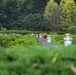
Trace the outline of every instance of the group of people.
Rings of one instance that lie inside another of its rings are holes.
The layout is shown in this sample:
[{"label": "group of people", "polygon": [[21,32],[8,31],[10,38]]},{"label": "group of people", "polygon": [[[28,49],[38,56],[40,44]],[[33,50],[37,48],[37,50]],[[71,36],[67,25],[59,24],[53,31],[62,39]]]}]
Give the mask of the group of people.
[{"label": "group of people", "polygon": [[[67,46],[72,44],[72,41],[73,39],[70,34],[65,34],[65,37],[63,38],[64,42],[64,45]],[[39,39],[40,38],[46,39],[47,41],[48,42],[52,42],[52,37],[50,35],[44,34],[43,36],[40,34],[34,34],[35,37]]]}]

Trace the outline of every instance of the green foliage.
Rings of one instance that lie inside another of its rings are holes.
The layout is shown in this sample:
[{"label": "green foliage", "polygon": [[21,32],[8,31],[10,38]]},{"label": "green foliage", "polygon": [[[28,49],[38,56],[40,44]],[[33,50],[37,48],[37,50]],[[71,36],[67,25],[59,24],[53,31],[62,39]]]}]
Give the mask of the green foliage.
[{"label": "green foliage", "polygon": [[42,14],[38,14],[40,13],[36,14],[30,14],[24,18],[25,26],[24,24],[23,29],[30,30],[40,30],[40,27],[42,23],[42,18],[43,18]]},{"label": "green foliage", "polygon": [[71,26],[68,28],[68,32],[72,34],[76,34],[76,26]]},{"label": "green foliage", "polygon": [[0,30],[0,34],[13,34],[11,33],[18,34],[24,34],[22,35],[26,34],[29,34],[33,32],[33,31],[21,30]]},{"label": "green foliage", "polygon": [[[58,5],[56,2],[54,2],[54,0],[49,0],[49,2],[47,3],[46,7],[45,6],[44,17],[47,20],[47,22],[49,22],[49,24],[48,23],[46,24],[46,28],[49,27],[50,30],[52,30],[52,31],[59,31],[60,28],[60,16],[61,16],[61,11]],[[48,30],[48,29],[47,30]]]},{"label": "green foliage", "polygon": [[64,43],[64,39],[63,41],[64,35],[53,35],[52,38],[53,43],[54,42],[58,42],[58,43],[63,45]]},{"label": "green foliage", "polygon": [[48,19],[49,22],[51,20],[52,12],[58,5],[56,5],[58,4],[53,1],[55,0],[50,0],[47,4],[45,8],[44,15],[45,18]]},{"label": "green foliage", "polygon": [[58,35],[64,35],[66,33],[64,32],[57,32]]},{"label": "green foliage", "polygon": [[76,36],[73,35],[72,38],[73,36],[73,44],[76,44]]},{"label": "green foliage", "polygon": [[[8,30],[12,30],[10,29],[15,30],[15,29],[18,30],[28,29],[31,30],[42,30],[49,31],[47,30],[56,31],[62,31],[62,30],[66,31],[69,26],[76,25],[76,6],[74,0],[4,0],[0,0],[0,30],[1,28],[2,27],[7,29]],[[46,17],[46,19],[44,18],[43,20],[43,14],[44,16],[45,17]],[[60,7],[58,6],[60,3]],[[46,20],[47,18],[49,20]],[[62,10],[62,15],[61,13]],[[61,15],[61,20],[60,18]],[[61,3],[59,2],[61,1]],[[61,7],[61,11],[60,9]],[[61,28],[60,26],[61,24]]]},{"label": "green foliage", "polygon": [[38,42],[34,36],[30,35],[24,35],[24,36],[20,34],[7,34],[9,35],[5,34],[0,34],[0,46],[6,47],[15,46],[22,46],[20,45],[27,47],[31,46],[32,45],[38,45]]},{"label": "green foliage", "polygon": [[71,64],[75,66],[76,66],[76,45],[72,46],[67,46],[69,47],[60,46],[58,47],[44,48],[36,46],[27,48],[23,47],[13,47],[6,49],[2,49],[0,48],[1,57],[0,58],[1,59],[0,62],[1,66],[0,64],[0,74],[3,75],[32,75],[30,74],[35,75],[52,75],[50,74],[55,75],[72,75],[72,70],[71,72],[70,66]]},{"label": "green foliage", "polygon": [[[24,18],[29,15],[32,14],[36,13],[37,14],[38,13],[43,14],[45,6],[47,2],[46,0],[39,0],[41,1],[37,0],[0,0],[0,24],[1,22],[0,28],[3,27],[7,28],[8,30],[13,29],[23,29],[25,28],[21,28],[25,25],[24,22]],[[36,19],[35,20],[36,22]]]},{"label": "green foliage", "polygon": [[59,4],[60,4],[61,0],[53,0],[56,2]]},{"label": "green foliage", "polygon": [[[17,34],[11,33],[13,34],[0,34],[0,46],[6,47],[15,46],[23,46],[28,47],[34,45],[39,45],[39,43],[37,39],[33,36],[31,34],[25,35]],[[50,33],[48,31],[47,35],[49,33],[49,36],[50,34],[52,38],[52,42],[56,42],[60,44],[60,45],[64,45],[64,39],[63,41],[64,35],[59,35],[55,33],[53,34],[54,33]],[[76,44],[76,35],[72,35],[73,39],[73,44]],[[43,35],[45,33],[41,32],[43,33],[39,32],[36,32],[36,34],[42,33],[41,34]]]},{"label": "green foliage", "polygon": [[23,36],[20,34],[7,34],[9,35],[5,34],[0,34],[0,46],[6,47],[10,47],[9,46],[8,44],[13,41],[17,40],[19,38]]},{"label": "green foliage", "polygon": [[1,18],[0,19],[2,20],[0,20],[2,24],[2,27],[6,27],[8,29],[12,29],[13,26],[14,28],[13,22],[19,18],[17,17],[21,14],[19,14],[20,11],[17,0],[4,0],[6,1],[2,0],[1,5],[2,3],[1,7],[1,11],[3,12],[0,12],[1,14]]},{"label": "green foliage", "polygon": [[0,30],[0,34],[12,34],[12,33],[16,34],[20,34],[25,35],[33,33],[38,34],[43,33],[47,33],[45,32],[49,33],[51,31],[35,31],[23,30]]},{"label": "green foliage", "polygon": [[35,37],[31,35],[24,35],[26,36],[22,36],[21,38],[16,39],[16,40],[9,43],[9,46],[23,46],[28,47],[34,45],[39,45],[39,44]]},{"label": "green foliage", "polygon": [[40,26],[40,30],[45,31],[50,31],[51,27],[50,28],[49,21],[47,19],[43,18],[42,25]]},{"label": "green foliage", "polygon": [[61,19],[61,28],[63,31],[67,31],[67,28],[70,26],[76,25],[76,20],[75,22],[76,18],[76,14],[75,16],[76,10],[76,8],[74,0],[62,0],[60,4],[61,12],[62,12]]}]

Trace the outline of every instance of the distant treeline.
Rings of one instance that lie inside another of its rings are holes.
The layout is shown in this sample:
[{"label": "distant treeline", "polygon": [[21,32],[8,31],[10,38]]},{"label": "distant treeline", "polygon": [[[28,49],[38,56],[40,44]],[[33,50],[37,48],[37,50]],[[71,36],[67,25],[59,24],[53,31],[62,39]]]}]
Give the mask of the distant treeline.
[{"label": "distant treeline", "polygon": [[41,30],[42,32],[42,30],[45,31],[64,31],[66,32],[68,27],[71,26],[75,26],[76,24],[76,5],[75,3],[76,1],[72,0],[0,0],[0,29],[2,29],[6,28],[8,30],[36,30],[34,31],[38,30],[37,31]]}]

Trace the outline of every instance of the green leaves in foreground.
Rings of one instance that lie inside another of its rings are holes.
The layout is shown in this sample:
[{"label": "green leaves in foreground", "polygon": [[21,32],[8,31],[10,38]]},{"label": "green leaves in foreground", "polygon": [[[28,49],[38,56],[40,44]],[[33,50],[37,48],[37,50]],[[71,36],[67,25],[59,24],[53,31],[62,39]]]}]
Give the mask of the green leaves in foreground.
[{"label": "green leaves in foreground", "polygon": [[56,46],[52,47],[52,46],[49,48],[45,48],[37,46],[33,46],[28,48],[22,47],[13,47],[5,49],[1,48],[1,50],[0,50],[2,53],[0,55],[0,60],[1,58],[0,62],[1,66],[0,64],[0,75],[72,75],[72,73],[70,69],[70,65],[73,64],[75,67],[76,65],[76,51],[75,47],[76,47],[74,44],[73,46],[63,47],[65,46],[54,47]]}]

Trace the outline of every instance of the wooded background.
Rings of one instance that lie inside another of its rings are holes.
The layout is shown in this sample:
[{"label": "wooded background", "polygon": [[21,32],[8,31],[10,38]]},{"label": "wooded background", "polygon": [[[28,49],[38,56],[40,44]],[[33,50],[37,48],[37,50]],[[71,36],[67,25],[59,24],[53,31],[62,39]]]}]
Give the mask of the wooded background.
[{"label": "wooded background", "polygon": [[76,1],[72,0],[54,0],[56,1],[52,0],[0,0],[0,29],[2,29],[2,27],[6,28],[8,30],[35,30],[40,31],[38,30],[49,31],[64,31],[66,32],[68,27],[71,26],[76,26],[76,5],[75,3]]}]

